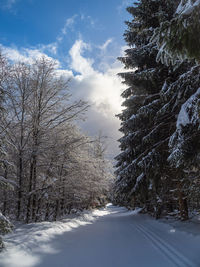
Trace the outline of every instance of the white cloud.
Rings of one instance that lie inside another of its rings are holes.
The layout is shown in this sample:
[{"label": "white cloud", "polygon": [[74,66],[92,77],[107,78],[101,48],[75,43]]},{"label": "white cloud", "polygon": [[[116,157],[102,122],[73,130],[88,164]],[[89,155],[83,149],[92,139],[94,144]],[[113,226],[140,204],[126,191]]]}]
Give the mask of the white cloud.
[{"label": "white cloud", "polygon": [[57,42],[52,43],[47,45],[42,45],[40,46],[40,50],[45,51],[49,51],[51,54],[56,55],[57,53],[58,46]]},{"label": "white cloud", "polygon": [[[121,84],[121,80],[116,74],[122,71],[122,67],[120,63],[116,61],[111,64],[105,64],[105,70],[99,71],[98,65],[95,69],[93,60],[84,56],[84,51],[88,49],[92,49],[90,45],[85,43],[81,40],[77,40],[72,47],[70,51],[71,61],[71,67],[73,71],[78,72],[78,74],[73,77],[71,81],[71,86],[72,92],[75,98],[81,98],[86,100],[93,105],[91,107],[87,115],[87,122],[82,123],[82,127],[91,134],[98,134],[98,131],[101,130],[109,137],[110,137],[109,141],[110,145],[109,150],[114,154],[118,153],[117,145],[118,145],[116,141],[121,135],[118,130],[120,126],[120,121],[114,116],[121,112],[121,93],[125,86]],[[101,65],[101,61],[99,64]]]},{"label": "white cloud", "polygon": [[82,21],[85,20],[89,20],[91,25],[95,24],[94,23],[94,22],[90,16],[85,16],[84,14],[80,15],[76,14],[71,17],[67,18],[64,25],[61,29],[59,34],[57,35],[56,40],[55,42],[45,45],[40,45],[40,49],[41,49],[44,51],[50,52],[52,55],[56,55],[58,50],[59,45],[63,42],[63,40],[68,33],[69,33],[68,30],[71,31],[75,30],[74,29],[74,25],[76,24],[77,20],[78,19]]},{"label": "white cloud", "polygon": [[100,49],[104,51],[105,50],[106,50],[110,43],[111,44],[113,41],[113,39],[111,38],[107,40],[106,41],[103,45],[99,46]]},{"label": "white cloud", "polygon": [[[18,62],[32,63],[35,59],[47,58],[47,59],[51,60],[52,58],[50,57],[46,54],[41,51],[42,50],[36,49],[26,48],[18,49],[15,47],[6,47],[2,45],[0,45],[1,50],[2,50],[8,59],[15,63]],[[53,59],[58,67],[60,66],[60,62],[57,60]]]},{"label": "white cloud", "polygon": [[[90,134],[93,135],[97,135],[100,129],[106,136],[110,137],[109,142],[109,153],[116,154],[118,153],[116,140],[120,137],[119,128],[120,124],[119,120],[114,116],[121,112],[121,93],[125,86],[121,84],[121,80],[116,74],[122,71],[122,67],[120,63],[115,60],[111,63],[105,63],[107,56],[106,46],[111,45],[111,39],[109,39],[104,43],[103,48],[99,46],[93,46],[80,39],[75,41],[69,52],[70,58],[70,65],[68,69],[61,69],[61,64],[57,59],[57,74],[66,77],[66,79],[70,79],[70,89],[74,100],[82,99],[87,101],[92,105],[86,115],[87,119],[85,123],[80,123],[82,128]],[[43,57],[50,59],[53,59],[43,52],[44,48],[41,45],[41,49],[34,49],[26,48],[18,49],[14,47],[5,47],[1,46],[5,54],[7,54],[8,58],[14,62],[21,61],[29,63],[33,62],[33,60]],[[92,54],[92,49],[99,49],[99,52],[102,56],[103,63],[99,61],[97,65],[94,59],[85,56],[86,52]],[[120,54],[124,49],[118,49]]]},{"label": "white cloud", "polygon": [[80,96],[86,95],[87,99],[96,105],[104,115],[108,117],[118,112],[120,112],[121,108],[121,100],[120,93],[123,86],[122,86],[120,78],[116,74],[121,71],[122,67],[120,63],[115,62],[111,65],[109,69],[101,72],[93,67],[93,60],[89,58],[84,57],[83,53],[85,49],[91,49],[90,45],[85,43],[81,40],[77,40],[72,47],[70,51],[71,61],[71,69],[76,72],[81,73],[74,76],[74,80],[78,83],[79,90],[84,92]]},{"label": "white cloud", "polygon": [[93,26],[95,25],[95,21],[93,20],[91,16],[86,16],[85,14],[81,14],[81,15],[76,14],[71,17],[66,19],[65,23],[59,34],[56,39],[56,43],[58,44],[58,43],[62,42],[65,36],[68,32],[68,30],[73,31],[74,31],[74,26],[78,21],[79,19],[79,23],[81,21],[85,21],[89,22],[90,26],[94,27]]},{"label": "white cloud", "polygon": [[49,51],[52,55],[56,55],[58,50],[59,45],[63,42],[64,37],[67,35],[68,31],[68,29],[72,30],[78,16],[77,14],[76,14],[71,17],[66,19],[65,23],[60,32],[57,36],[55,42],[53,42],[49,44],[46,45],[42,44],[38,45],[40,51],[44,51],[48,53]]},{"label": "white cloud", "polygon": [[75,21],[78,16],[76,13],[75,15],[74,15],[71,17],[67,19],[66,20],[65,24],[61,31],[60,38],[58,37],[59,40],[65,35],[67,34],[67,29],[69,29],[67,28],[72,29],[74,24],[75,24]]},{"label": "white cloud", "polygon": [[80,73],[84,76],[92,75],[94,72],[94,71],[92,67],[93,61],[92,59],[83,57],[82,54],[85,50],[90,50],[90,45],[85,43],[81,40],[77,40],[72,47],[69,52],[69,53],[71,57],[71,68],[75,71]]},{"label": "white cloud", "polygon": [[70,70],[61,69],[57,69],[57,71],[56,72],[58,77],[62,76],[68,80],[69,79],[73,78],[74,76],[72,71]]},{"label": "white cloud", "polygon": [[[75,32],[79,37],[80,40],[81,38],[81,34],[76,28],[76,32],[74,27],[76,24],[76,26],[83,23],[83,21],[88,28],[88,26],[92,27],[96,26],[96,23],[94,19],[90,16],[83,14],[74,14],[74,15],[66,19],[64,25],[61,29],[59,33],[56,38],[56,41],[46,45],[42,44],[38,45],[39,49],[40,50],[44,52],[51,53],[51,55],[57,55],[58,51],[58,48],[62,45],[60,44],[64,43],[65,37],[70,35],[70,33]],[[104,44],[108,46],[111,41],[111,39],[108,44]],[[13,1],[17,1],[19,0],[15,0]]]},{"label": "white cloud", "polygon": [[96,26],[96,21],[90,16],[86,15],[82,13],[80,16],[81,21],[88,21],[91,27],[92,25],[92,27]]}]

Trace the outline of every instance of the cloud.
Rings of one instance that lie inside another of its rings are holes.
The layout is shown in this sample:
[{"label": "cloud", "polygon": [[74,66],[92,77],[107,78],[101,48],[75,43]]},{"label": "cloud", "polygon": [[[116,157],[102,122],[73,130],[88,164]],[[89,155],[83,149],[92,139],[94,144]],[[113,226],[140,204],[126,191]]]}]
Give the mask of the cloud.
[{"label": "cloud", "polygon": [[55,42],[47,45],[42,45],[40,46],[40,50],[45,51],[49,51],[51,54],[56,55],[57,54],[58,44]]},{"label": "cloud", "polygon": [[67,34],[67,30],[70,29],[72,30],[76,20],[76,18],[79,16],[76,14],[71,17],[66,19],[65,23],[62,29],[61,30],[60,34],[56,37],[58,38],[56,38],[57,42],[61,42],[62,41],[64,36]]},{"label": "cloud", "polygon": [[89,101],[95,104],[102,113],[107,116],[112,113],[120,112],[121,108],[121,100],[120,93],[123,86],[122,86],[120,78],[116,74],[121,71],[122,67],[120,63],[115,62],[111,65],[109,69],[105,69],[105,72],[99,71],[93,67],[94,60],[91,59],[84,56],[84,50],[91,49],[91,46],[81,40],[77,40],[72,47],[69,52],[71,59],[71,64],[70,66],[72,70],[80,74],[74,75],[74,80],[77,84],[79,89],[79,95],[81,91],[83,92],[82,97],[85,95]]},{"label": "cloud", "polygon": [[111,38],[107,40],[106,41],[103,45],[99,46],[100,49],[104,51],[106,50],[110,43],[111,44],[113,41],[113,39]]},{"label": "cloud", "polygon": [[[87,120],[84,122],[79,122],[83,130],[91,135],[97,135],[100,130],[102,131],[104,135],[108,136],[109,146],[109,154],[116,155],[119,151],[117,147],[118,145],[116,140],[120,138],[121,135],[118,130],[120,126],[120,121],[114,116],[121,112],[121,102],[122,100],[120,96],[125,86],[122,84],[120,78],[116,75],[123,70],[121,63],[115,59],[110,62],[110,51],[107,51],[107,47],[114,45],[110,37],[102,46],[93,45],[85,42],[81,39],[76,40],[69,51],[70,63],[68,68],[62,68],[62,62],[56,60],[57,68],[57,75],[61,75],[67,79],[70,79],[70,88],[72,96],[72,100],[82,99],[88,101],[91,105],[91,107],[87,113]],[[40,48],[24,48],[18,49],[15,47],[9,47],[1,46],[3,51],[11,61],[16,62],[21,61],[29,63],[33,62],[34,59],[38,59],[42,57],[45,57],[49,59],[54,59],[44,52],[45,46],[40,45]],[[97,54],[101,55],[101,60],[96,63],[96,58],[92,56],[94,49]],[[118,55],[122,54],[125,47],[119,47],[118,51]]]},{"label": "cloud", "polygon": [[94,20],[91,16],[83,14],[82,13],[80,17],[81,21],[88,21],[91,27],[95,27],[96,25],[96,20]]},{"label": "cloud", "polygon": [[67,19],[66,20],[65,24],[62,30],[62,34],[66,34],[67,32],[67,28],[72,28],[73,24],[74,26],[75,20],[76,19],[78,15],[76,13],[75,15]]},{"label": "cloud", "polygon": [[63,27],[60,32],[56,38],[56,41],[52,43],[45,45],[40,45],[40,49],[43,49],[41,50],[49,52],[53,55],[56,55],[57,53],[57,52],[60,42],[61,44],[66,34],[68,29],[72,30],[75,23],[75,21],[78,16],[76,14],[71,17],[66,19],[65,23]]},{"label": "cloud", "polygon": [[[14,63],[19,62],[23,62],[31,64],[34,60],[43,58],[43,57],[47,59],[52,60],[52,57],[50,57],[46,54],[41,51],[42,50],[37,49],[27,48],[23,48],[19,49],[15,47],[6,47],[0,44],[0,48],[9,60],[13,62]],[[53,60],[55,61],[57,68],[60,66],[60,62],[58,60],[54,59]]]},{"label": "cloud", "polygon": [[58,49],[64,41],[66,36],[72,35],[72,33],[77,33],[80,37],[81,33],[76,29],[75,31],[75,25],[80,25],[84,22],[85,23],[85,27],[89,27],[88,26],[93,28],[96,24],[95,20],[90,16],[83,14],[74,14],[74,15],[66,19],[64,25],[61,29],[59,33],[56,38],[55,42],[45,45],[43,44],[41,45],[40,43],[39,48],[43,51],[49,52],[53,55],[55,55],[58,53]]},{"label": "cloud", "polygon": [[94,27],[95,23],[95,20],[90,16],[86,15],[82,13],[83,14],[75,14],[71,17],[67,18],[63,27],[61,30],[61,31],[58,37],[57,38],[58,41],[62,40],[62,39],[67,33],[68,28],[69,30],[73,31],[74,29],[75,24],[81,21],[81,22],[86,21],[84,22],[89,22],[89,25],[93,27]]},{"label": "cloud", "polygon": [[[120,63],[115,60],[112,64],[105,65],[106,67],[101,71],[97,68],[94,67],[94,60],[85,56],[84,55],[85,50],[92,50],[92,45],[83,42],[83,40],[77,40],[72,47],[69,53],[71,57],[71,64],[70,66],[72,70],[78,73],[72,77],[70,87],[71,87],[74,98],[78,99],[79,98],[84,99],[90,103],[91,107],[87,115],[87,121],[81,124],[82,128],[90,134],[96,136],[101,129],[105,135],[109,137],[109,153],[115,155],[119,152],[116,140],[120,138],[121,135],[118,130],[120,126],[120,121],[114,116],[121,112],[121,102],[122,100],[120,96],[125,86],[121,84],[121,80],[116,74],[122,71],[122,67]],[[107,44],[111,42],[107,41],[104,43]],[[99,47],[99,51],[103,49]]]},{"label": "cloud", "polygon": [[94,71],[92,67],[93,61],[92,59],[83,57],[82,54],[84,51],[85,50],[90,50],[90,45],[85,43],[81,40],[77,40],[72,47],[69,52],[69,53],[71,57],[71,63],[70,65],[73,70],[77,72],[82,74],[84,76],[93,75]]},{"label": "cloud", "polygon": [[64,37],[67,35],[68,31],[69,30],[73,31],[73,27],[76,22],[76,18],[79,16],[76,14],[71,17],[67,18],[65,22],[63,27],[61,28],[60,32],[57,36],[55,42],[53,42],[49,44],[43,45],[45,44],[39,44],[38,47],[39,50],[44,52],[49,53],[55,56],[56,55],[57,55],[58,50],[59,46],[63,41]]}]

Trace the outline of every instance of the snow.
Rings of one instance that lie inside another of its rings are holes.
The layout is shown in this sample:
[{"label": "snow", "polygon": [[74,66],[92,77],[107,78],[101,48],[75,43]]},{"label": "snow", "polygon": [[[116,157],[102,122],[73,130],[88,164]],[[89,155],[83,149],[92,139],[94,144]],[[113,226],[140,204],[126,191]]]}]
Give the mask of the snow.
[{"label": "snow", "polygon": [[8,184],[13,185],[17,187],[19,186],[15,183],[15,181],[7,179],[2,176],[0,176],[0,182],[5,183],[3,184]]},{"label": "snow", "polygon": [[46,222],[35,224],[23,225],[21,224],[17,225],[15,231],[11,234],[7,235],[6,241],[7,251],[0,254],[0,266],[3,267],[154,267],[158,266],[167,267],[196,267],[200,266],[199,244],[200,244],[200,232],[195,236],[166,223],[157,221],[146,215],[139,214],[138,210],[129,212],[126,208],[116,207],[110,204],[104,209],[86,212],[77,217],[64,219],[60,221],[52,223]]},{"label": "snow", "polygon": [[134,187],[132,191],[131,189],[131,194],[136,191],[136,190],[138,187],[138,186],[144,178],[145,177],[144,173],[142,173],[137,177],[135,186]]},{"label": "snow", "polygon": [[[161,219],[162,222],[169,224],[174,232],[178,230],[178,231],[185,232],[192,236],[195,236],[200,235],[200,213],[198,212],[193,211],[191,215],[190,213],[190,220],[182,222],[176,219],[173,215],[168,217],[167,219],[165,218]],[[176,215],[178,214],[178,210],[176,211],[174,211],[174,215]]]},{"label": "snow", "polygon": [[195,122],[197,116],[198,118],[199,116],[200,115],[195,116],[196,114],[193,115],[192,118],[189,118],[188,110],[191,109],[192,109],[192,105],[196,98],[199,98],[200,92],[200,88],[198,88],[198,89],[195,94],[194,94],[181,106],[181,110],[180,111],[177,119],[177,123],[176,125],[177,129],[181,129],[181,126],[185,126],[190,123]]},{"label": "snow", "polygon": [[176,11],[176,14],[189,15],[193,12],[194,8],[196,8],[199,4],[200,6],[200,0],[190,0],[184,1],[186,0],[181,0],[179,5]]},{"label": "snow", "polygon": [[177,121],[176,125],[177,129],[180,129],[180,126],[185,126],[190,123],[189,117],[186,109],[187,106],[184,104],[181,106],[181,109],[178,115]]}]

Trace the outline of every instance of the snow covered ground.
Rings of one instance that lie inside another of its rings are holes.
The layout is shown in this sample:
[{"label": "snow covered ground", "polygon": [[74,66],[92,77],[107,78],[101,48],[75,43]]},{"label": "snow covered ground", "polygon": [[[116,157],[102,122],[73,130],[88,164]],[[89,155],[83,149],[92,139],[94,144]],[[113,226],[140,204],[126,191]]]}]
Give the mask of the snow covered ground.
[{"label": "snow covered ground", "polygon": [[195,235],[181,230],[177,230],[176,226],[156,221],[148,216],[139,214],[133,211],[128,211],[125,209],[109,205],[104,209],[85,213],[78,217],[50,223],[46,222],[36,224],[22,225],[18,225],[12,234],[7,235],[6,240],[7,251],[0,254],[0,266],[3,267],[200,267],[200,235]]}]

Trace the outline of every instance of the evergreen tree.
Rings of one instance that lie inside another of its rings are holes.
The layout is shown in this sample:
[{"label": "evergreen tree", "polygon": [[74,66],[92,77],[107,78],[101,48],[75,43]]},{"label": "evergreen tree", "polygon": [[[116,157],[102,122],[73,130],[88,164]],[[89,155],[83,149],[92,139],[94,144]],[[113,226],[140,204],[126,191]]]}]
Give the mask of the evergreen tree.
[{"label": "evergreen tree", "polygon": [[170,112],[175,114],[174,130],[171,134],[168,145],[170,154],[167,160],[171,167],[175,172],[173,176],[173,197],[178,200],[181,218],[186,220],[188,217],[188,202],[191,203],[193,191],[196,191],[197,181],[199,174],[199,152],[200,148],[199,141],[200,132],[199,125],[199,96],[200,78],[199,73],[200,69],[200,65],[194,66],[180,76],[177,80],[169,84],[164,86],[161,95],[165,101],[165,105],[159,112],[165,113]]},{"label": "evergreen tree", "polygon": [[152,40],[156,43],[159,50],[157,59],[168,65],[169,64],[176,65],[186,60],[190,61],[193,67],[165,90],[164,95],[171,104],[167,105],[169,109],[177,111],[177,115],[176,130],[170,139],[169,146],[171,153],[168,160],[173,167],[184,170],[181,181],[178,182],[178,188],[182,188],[182,192],[184,192],[184,198],[187,198],[191,207],[198,206],[193,202],[199,202],[194,199],[194,195],[198,199],[199,170],[200,144],[199,140],[200,134],[200,93],[199,89],[200,85],[199,74],[200,68],[199,64],[200,54],[199,50],[200,42],[200,24],[199,20],[200,16],[200,1],[196,0],[181,0],[173,18],[168,22],[161,24],[159,28],[156,29]]},{"label": "evergreen tree", "polygon": [[[120,74],[129,88],[124,91],[122,95],[125,100],[123,104],[125,108],[119,116],[121,120],[121,130],[124,135],[119,141],[122,152],[117,158],[117,172],[118,178],[116,184],[115,193],[116,201],[126,205],[140,206],[159,217],[162,211],[168,212],[179,207],[181,219],[188,219],[188,202],[191,207],[194,203],[193,195],[198,196],[197,191],[199,172],[199,130],[199,91],[200,83],[199,72],[200,68],[193,60],[187,61],[193,56],[181,56],[183,52],[177,44],[175,51],[176,55],[168,53],[167,44],[162,51],[157,38],[158,32],[163,39],[162,25],[167,25],[174,21],[174,13],[178,11],[183,15],[190,8],[182,1],[179,5],[179,1],[151,1],[141,0],[127,10],[133,15],[133,20],[127,23],[128,29],[125,33],[125,38],[130,48],[125,51],[126,55],[120,59],[127,69],[132,69],[132,71]],[[190,3],[191,12],[196,12],[193,6],[197,6],[198,0]],[[191,29],[197,27],[191,23]],[[198,59],[198,55],[192,57]],[[176,33],[177,43],[179,41]],[[173,27],[178,27],[176,23]]]},{"label": "evergreen tree", "polygon": [[156,42],[159,49],[158,57],[163,63],[168,64],[175,64],[176,60],[182,61],[186,59],[196,59],[199,63],[200,57],[200,49],[199,51],[200,43],[200,22],[199,24],[200,16],[200,0],[181,0],[172,19],[161,24],[159,28],[157,28],[152,39]]},{"label": "evergreen tree", "polygon": [[124,64],[126,69],[132,69],[132,71],[120,74],[124,79],[124,83],[130,87],[123,92],[122,97],[126,99],[123,104],[125,108],[122,113],[118,115],[122,122],[120,131],[125,135],[119,140],[122,153],[116,159],[118,168],[116,172],[118,176],[116,187],[116,197],[120,199],[124,204],[141,205],[146,209],[152,211],[156,210],[156,215],[159,216],[160,210],[160,206],[163,204],[166,193],[163,185],[167,179],[168,167],[166,160],[168,156],[168,148],[169,133],[173,127],[173,123],[171,123],[171,116],[167,116],[159,113],[163,105],[163,101],[160,95],[164,80],[175,80],[179,73],[179,69],[176,73],[170,74],[171,70],[160,63],[157,63],[156,58],[158,50],[155,45],[150,42],[155,29],[159,26],[161,21],[171,19],[176,6],[176,2],[168,1],[148,1],[144,0],[127,9],[133,17],[132,22],[126,22],[128,29],[125,33],[125,39],[130,48],[125,51],[126,55],[120,59]]}]

